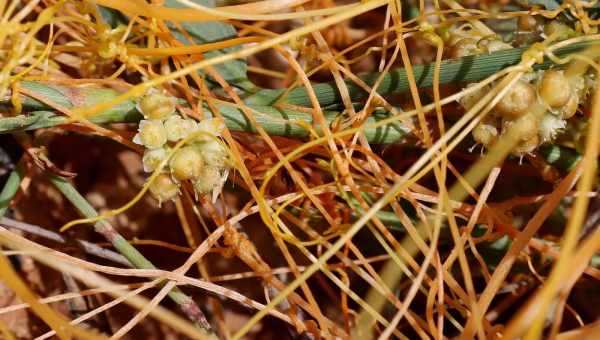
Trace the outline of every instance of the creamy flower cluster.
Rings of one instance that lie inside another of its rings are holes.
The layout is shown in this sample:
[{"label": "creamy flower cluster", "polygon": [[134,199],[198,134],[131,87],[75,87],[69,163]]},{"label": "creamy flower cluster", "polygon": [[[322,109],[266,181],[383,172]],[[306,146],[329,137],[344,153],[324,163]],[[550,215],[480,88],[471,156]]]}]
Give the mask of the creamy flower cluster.
[{"label": "creamy flower cluster", "polygon": [[[519,139],[518,144],[512,151],[513,156],[521,156],[533,152],[540,144],[554,141],[568,126],[567,121],[576,114],[581,104],[585,105],[596,83],[593,74],[589,73],[568,77],[562,69],[549,69],[524,74],[519,81],[513,84],[485,118],[473,129],[472,134],[475,141],[485,147],[492,145],[511,125],[517,124],[519,128]],[[470,109],[499,82],[495,82],[461,98],[459,102],[466,110]],[[544,111],[543,115],[539,116],[530,115],[531,109],[536,105]]]},{"label": "creamy flower cluster", "polygon": [[[143,114],[145,119],[140,121],[138,131],[133,140],[136,143],[145,147],[143,158],[143,167],[145,172],[153,172],[166,162],[160,173],[150,186],[149,191],[160,203],[174,199],[179,195],[181,184],[185,181],[191,181],[197,196],[211,195],[214,202],[220,193],[229,173],[229,162],[227,149],[219,138],[225,126],[222,121],[216,118],[206,119],[199,122],[189,117],[185,117],[176,112],[176,99],[156,91],[143,96],[136,108]],[[173,152],[173,148],[182,140],[186,141],[180,148]]]}]

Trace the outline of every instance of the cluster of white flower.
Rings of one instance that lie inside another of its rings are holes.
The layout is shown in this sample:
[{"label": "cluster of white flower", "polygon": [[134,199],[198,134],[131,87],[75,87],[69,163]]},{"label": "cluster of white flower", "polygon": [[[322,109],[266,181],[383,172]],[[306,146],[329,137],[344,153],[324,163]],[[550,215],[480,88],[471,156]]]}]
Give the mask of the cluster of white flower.
[{"label": "cluster of white flower", "polygon": [[[219,137],[225,127],[222,121],[216,118],[206,119],[199,122],[191,118],[182,116],[176,112],[176,99],[154,90],[140,99],[137,109],[143,114],[145,119],[140,121],[138,131],[133,140],[136,144],[144,145],[143,166],[145,172],[154,172],[169,157],[167,164],[158,176],[151,184],[149,190],[159,203],[176,198],[180,192],[180,186],[183,181],[190,181],[193,185],[196,195],[211,195],[214,202],[220,193],[229,173],[229,162],[228,151]],[[183,146],[173,152],[174,146],[183,139],[188,139]]]},{"label": "cluster of white flower", "polygon": [[[492,145],[511,126],[516,126],[519,139],[517,146],[511,151],[514,156],[521,156],[532,152],[542,143],[554,141],[561,132],[567,128],[567,120],[575,115],[580,105],[584,104],[596,82],[593,74],[589,73],[583,75],[567,76],[562,70],[552,69],[526,73],[508,91],[487,116],[473,129],[472,134],[474,140],[485,147]],[[454,58],[491,53],[512,48],[510,44],[503,42],[499,36],[480,31],[469,23],[458,26],[451,26],[444,33],[445,42],[451,48],[449,57]],[[572,37],[575,32],[568,26],[557,21],[552,21],[545,24],[542,20],[529,16],[519,18],[518,25],[520,32],[533,32],[542,36],[551,36],[559,40]],[[461,98],[459,102],[466,110],[470,109],[500,81],[496,82]],[[541,104],[545,112],[542,116],[533,116],[528,114],[535,104]]]},{"label": "cluster of white flower", "polygon": [[[474,140],[485,147],[489,146],[513,124],[519,124],[519,143],[511,153],[516,156],[522,156],[533,151],[542,143],[554,141],[559,133],[567,127],[567,120],[575,115],[581,103],[585,102],[596,83],[590,74],[567,77],[563,70],[551,69],[525,74],[518,82],[514,84],[481,123],[476,126],[472,132]],[[473,107],[479,98],[483,97],[494,85],[490,85],[460,99],[461,105],[467,109]],[[536,117],[528,114],[535,104],[541,104],[545,111],[542,116]]]}]

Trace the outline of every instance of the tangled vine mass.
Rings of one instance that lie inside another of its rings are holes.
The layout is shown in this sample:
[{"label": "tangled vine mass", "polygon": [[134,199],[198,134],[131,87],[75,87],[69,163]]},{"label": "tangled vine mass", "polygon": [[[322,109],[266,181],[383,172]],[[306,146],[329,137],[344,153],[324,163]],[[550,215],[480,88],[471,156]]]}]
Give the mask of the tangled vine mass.
[{"label": "tangled vine mass", "polygon": [[600,191],[597,168],[600,149],[600,2],[595,0],[362,0],[0,0],[0,339],[243,339],[600,339]]}]

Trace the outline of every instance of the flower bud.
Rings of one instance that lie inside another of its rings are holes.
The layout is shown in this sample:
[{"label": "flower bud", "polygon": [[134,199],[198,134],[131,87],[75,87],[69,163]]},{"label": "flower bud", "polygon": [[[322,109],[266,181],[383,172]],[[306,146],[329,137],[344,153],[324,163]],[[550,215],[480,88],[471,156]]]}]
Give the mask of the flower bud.
[{"label": "flower bud", "polygon": [[[490,88],[489,86],[484,86],[478,90],[463,96],[458,100],[459,102],[466,110],[470,110],[477,102],[483,98],[486,93],[489,92]],[[473,86],[474,86],[478,85],[474,83],[470,84],[468,84],[466,88],[467,89]]]},{"label": "flower bud", "polygon": [[517,83],[513,85],[500,101],[496,104],[495,109],[496,112],[503,117],[512,119],[517,118],[525,114],[530,107],[536,100],[536,94],[534,88],[528,83],[519,80]]},{"label": "flower bud", "polygon": [[540,122],[533,114],[527,114],[519,118],[513,120],[507,119],[503,120],[503,134],[511,130],[515,139],[517,139],[518,143],[512,151],[512,154],[516,156],[522,156],[533,151],[539,145],[540,141],[539,134],[538,136]]},{"label": "flower bud", "polygon": [[543,75],[538,89],[541,99],[551,107],[555,108],[560,107],[565,105],[571,97],[572,93],[569,81],[564,75],[563,71],[552,70],[548,70]]},{"label": "flower bud", "polygon": [[143,96],[140,102],[138,107],[139,111],[143,114],[145,118],[150,119],[164,119],[171,115],[175,111],[175,107],[176,101],[174,97],[171,97],[159,92],[154,92]]},{"label": "flower bud", "polygon": [[[198,131],[202,131],[216,137],[220,136],[221,132],[225,129],[225,125],[221,119],[215,118],[211,118],[209,119],[205,119],[199,122],[197,126]],[[206,140],[213,139],[208,136],[204,136],[200,135],[199,138],[201,140]]]},{"label": "flower bud", "polygon": [[195,190],[198,195],[207,195],[211,193],[215,189],[219,188],[222,184],[223,180],[223,176],[222,171],[217,167],[211,166],[207,166],[203,168],[201,175],[198,179],[194,181],[193,185]]},{"label": "flower bud", "polygon": [[540,142],[540,138],[536,135],[529,139],[523,140],[511,151],[512,155],[520,157],[530,153],[534,151],[538,146]]},{"label": "flower bud", "polygon": [[473,138],[476,142],[481,144],[485,146],[489,146],[495,142],[498,136],[498,129],[493,125],[485,122],[481,122],[473,129],[472,134]]},{"label": "flower bud", "polygon": [[149,190],[153,197],[159,201],[159,204],[168,200],[174,199],[179,193],[179,189],[177,183],[174,182],[169,175],[165,173],[161,173],[150,185]]},{"label": "flower bud", "polygon": [[503,122],[503,134],[510,129],[513,129],[515,136],[521,141],[526,140],[538,135],[539,125],[539,121],[533,114],[528,114],[514,120],[505,119]]},{"label": "flower bud", "polygon": [[488,53],[492,53],[503,50],[511,49],[512,45],[509,44],[502,41],[500,38],[496,37],[488,37],[490,38],[485,38],[480,40],[478,43],[479,48],[483,50]]},{"label": "flower bud", "polygon": [[466,56],[472,55],[476,55],[481,53],[481,51],[477,45],[477,41],[474,39],[468,38],[464,38],[459,40],[452,46],[451,51],[450,58],[460,58]]},{"label": "flower bud", "polygon": [[198,178],[201,174],[204,166],[204,160],[201,152],[197,146],[186,146],[177,151],[172,157],[169,164],[170,166],[171,172],[174,178],[181,181]]},{"label": "flower bud", "polygon": [[565,40],[569,38],[573,37],[577,34],[572,28],[565,24],[557,20],[553,20],[549,22],[544,26],[544,34],[549,37],[553,35],[556,40]]},{"label": "flower bud", "polygon": [[563,119],[568,119],[575,115],[578,109],[579,105],[579,98],[576,94],[572,94],[569,99],[564,106],[561,107],[558,112]]}]

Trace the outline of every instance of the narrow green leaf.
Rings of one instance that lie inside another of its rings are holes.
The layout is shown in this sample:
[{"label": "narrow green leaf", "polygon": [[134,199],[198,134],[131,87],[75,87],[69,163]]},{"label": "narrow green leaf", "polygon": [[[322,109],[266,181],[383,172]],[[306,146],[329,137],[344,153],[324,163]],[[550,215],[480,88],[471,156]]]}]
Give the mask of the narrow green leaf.
[{"label": "narrow green leaf", "polygon": [[10,174],[0,194],[0,218],[4,216],[9,207],[10,203],[14,197],[24,176],[24,170],[18,165]]},{"label": "narrow green leaf", "polygon": [[[481,80],[507,67],[517,64],[521,60],[522,54],[530,47],[523,47],[500,51],[485,55],[469,56],[458,59],[445,60],[441,63],[440,84],[444,84],[460,82],[469,82]],[[279,100],[289,104],[310,107],[311,103],[305,87],[297,87],[289,92],[285,98],[280,98],[286,89],[264,89],[246,98],[245,102],[250,105],[272,105]],[[404,68],[395,68],[386,74],[377,89],[377,93],[384,94],[408,90],[409,82]],[[321,106],[327,106],[341,102],[341,96],[335,83],[331,82],[312,85]],[[414,66],[414,72],[418,88],[431,87],[433,83],[434,64]],[[369,94],[351,80],[345,80],[351,98],[357,101],[364,98]],[[580,51],[593,42],[582,42],[558,50],[554,53],[560,57]],[[379,77],[380,73],[367,73],[358,76],[371,87]],[[535,65],[534,69],[547,69],[553,64],[549,59]]]}]

